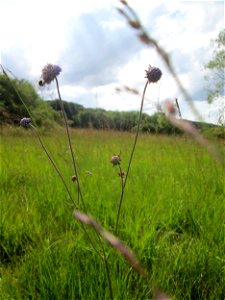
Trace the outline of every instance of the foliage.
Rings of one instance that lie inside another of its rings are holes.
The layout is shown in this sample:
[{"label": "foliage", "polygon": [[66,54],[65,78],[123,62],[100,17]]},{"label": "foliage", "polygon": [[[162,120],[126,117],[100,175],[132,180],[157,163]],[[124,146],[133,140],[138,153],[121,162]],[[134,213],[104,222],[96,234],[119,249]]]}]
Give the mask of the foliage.
[{"label": "foliage", "polygon": [[[47,127],[52,127],[57,124],[62,125],[63,123],[59,100],[45,101],[39,96],[32,85],[28,81],[15,79],[9,79],[4,75],[0,75],[0,124],[18,124],[21,118],[28,115],[26,108],[27,107],[32,113],[32,118],[38,126]],[[86,108],[79,104],[71,102],[63,101],[63,105],[66,113],[69,126],[76,128],[87,128],[124,131],[136,131],[138,113],[135,111],[108,111],[98,108]],[[141,131],[146,133],[169,134],[181,134],[180,130],[170,124],[162,112],[158,112],[150,116],[144,112],[142,116]],[[21,96],[26,106],[22,103],[18,94]]]},{"label": "foliage", "polygon": [[[49,127],[53,126],[54,122],[59,122],[59,114],[54,110],[44,101],[40,98],[34,88],[29,82],[25,80],[11,79],[7,78],[4,74],[0,74],[0,124],[19,124],[20,119],[28,115],[26,107],[32,112],[32,117],[36,124],[40,126]],[[20,102],[22,97],[24,103]]]},{"label": "foliage", "polygon": [[213,99],[219,96],[225,96],[224,93],[224,85],[225,79],[224,75],[225,69],[225,29],[219,33],[218,37],[215,41],[215,48],[213,56],[211,60],[206,64],[205,68],[211,71],[212,71],[211,76],[207,79],[213,79],[212,89],[208,89],[208,101],[212,103]]}]

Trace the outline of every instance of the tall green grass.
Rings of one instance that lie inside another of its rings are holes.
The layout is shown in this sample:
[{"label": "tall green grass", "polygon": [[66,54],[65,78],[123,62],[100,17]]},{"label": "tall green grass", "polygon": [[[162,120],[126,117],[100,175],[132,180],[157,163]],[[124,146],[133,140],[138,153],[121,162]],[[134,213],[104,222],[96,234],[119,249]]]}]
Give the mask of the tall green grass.
[{"label": "tall green grass", "polygon": [[[115,299],[151,299],[155,287],[160,288],[175,299],[224,299],[225,291],[225,212],[224,189],[224,167],[215,162],[205,150],[186,137],[167,137],[140,135],[127,183],[118,231],[118,236],[135,251],[150,275],[148,283],[130,268],[117,253],[107,246],[111,279]],[[31,131],[19,129],[15,132],[11,130],[1,132],[1,161],[0,190],[1,195],[0,244],[1,257],[0,272],[0,299],[109,299],[109,289],[103,262],[93,250],[79,224],[72,216],[73,208],[70,200],[60,180]],[[118,169],[110,164],[111,155],[121,153],[122,162],[121,167],[126,170],[133,141],[133,134],[125,133],[84,130],[73,130],[72,141],[75,152],[81,187],[88,212],[110,231],[115,229],[116,216],[121,190],[121,184]],[[55,131],[44,136],[45,143],[63,174],[72,193],[76,198],[77,192],[76,184],[71,179],[73,169],[65,135],[60,131]],[[87,228],[89,234],[95,238],[94,232]]]}]

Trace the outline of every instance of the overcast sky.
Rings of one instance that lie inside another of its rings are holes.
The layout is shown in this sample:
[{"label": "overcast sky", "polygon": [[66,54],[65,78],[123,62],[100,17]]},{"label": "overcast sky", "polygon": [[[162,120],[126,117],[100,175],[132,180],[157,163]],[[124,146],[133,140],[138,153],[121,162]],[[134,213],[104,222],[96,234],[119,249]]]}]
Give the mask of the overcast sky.
[{"label": "overcast sky", "polygon": [[[159,67],[162,71],[163,75],[159,83],[149,85],[147,92],[144,110],[151,115],[156,109],[157,104],[162,104],[164,100],[178,98],[182,113],[184,118],[195,119],[178,88],[155,49],[145,45],[138,40],[137,31],[128,26],[126,21],[116,8],[125,8],[118,0],[84,0],[80,1],[68,0],[0,0],[1,37],[0,41],[1,59],[1,64],[12,72],[17,78],[29,80],[35,87],[42,97],[49,100],[57,97],[54,84],[38,88],[37,84],[43,67],[46,63],[59,64],[63,70],[59,77],[61,93],[63,99],[81,104],[86,107],[99,107],[109,110],[139,110],[140,96],[127,92],[125,86],[136,89],[141,93],[146,81],[145,72],[149,64]],[[206,101],[206,89],[208,84],[204,77],[207,73],[204,66],[213,55],[213,41],[224,27],[224,1],[148,0],[130,0],[128,2],[136,12],[149,34],[169,53],[173,65],[183,84],[190,94],[196,106],[206,121],[211,122],[216,122],[223,109],[225,99],[220,99],[209,106]]]}]

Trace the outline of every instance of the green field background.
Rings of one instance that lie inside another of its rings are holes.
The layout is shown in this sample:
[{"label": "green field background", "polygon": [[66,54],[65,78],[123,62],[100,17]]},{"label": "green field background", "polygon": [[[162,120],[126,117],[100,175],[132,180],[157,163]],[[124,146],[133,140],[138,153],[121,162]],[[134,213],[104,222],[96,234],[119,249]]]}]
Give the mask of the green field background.
[{"label": "green field background", "polygon": [[[112,249],[103,241],[108,260],[114,299],[152,299],[155,290],[159,288],[174,299],[225,299],[225,209],[224,186],[224,165],[215,161],[206,150],[187,137],[147,135],[140,135],[128,178],[122,206],[118,232],[118,237],[133,250],[148,272],[148,280],[143,279],[124,260],[119,253]],[[32,130],[8,129],[1,132],[1,163],[0,186],[1,207],[0,226],[0,299],[83,299],[110,299],[109,289],[104,263],[93,249],[82,229],[81,225],[73,216],[73,207],[63,185],[40,145]],[[114,233],[119,200],[121,192],[121,180],[118,174],[119,170],[110,163],[110,159],[113,154],[121,154],[121,170],[126,171],[135,134],[106,131],[82,130],[73,130],[71,135],[80,181],[81,189],[88,212],[106,229]],[[83,210],[82,203],[78,204],[76,183],[70,179],[74,172],[65,131],[55,130],[42,134],[45,144],[65,179],[77,205]],[[96,233],[90,228],[86,228],[88,232],[97,243]],[[214,142],[215,146],[222,153],[223,142]]]}]

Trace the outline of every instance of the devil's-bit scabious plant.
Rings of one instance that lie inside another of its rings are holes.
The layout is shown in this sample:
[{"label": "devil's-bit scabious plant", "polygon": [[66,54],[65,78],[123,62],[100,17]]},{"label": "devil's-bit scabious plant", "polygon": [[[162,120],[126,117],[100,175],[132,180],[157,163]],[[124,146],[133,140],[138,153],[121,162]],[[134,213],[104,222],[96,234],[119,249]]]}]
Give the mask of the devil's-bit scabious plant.
[{"label": "devil's-bit scabious plant", "polygon": [[73,164],[74,171],[75,177],[76,175],[77,188],[77,192],[78,198],[77,202],[79,205],[79,199],[81,198],[84,210],[86,210],[86,208],[81,191],[79,179],[79,175],[77,170],[76,161],[72,145],[67,118],[60,92],[58,79],[57,78],[60,73],[61,73],[62,69],[60,66],[54,64],[50,64],[48,63],[43,67],[40,78],[39,85],[42,86],[46,84],[49,84],[54,81],[56,82],[57,91],[59,99],[60,106],[64,120],[70,151]]},{"label": "devil's-bit scabious plant", "polygon": [[157,67],[154,67],[150,65],[149,66],[148,70],[145,70],[146,74],[145,78],[147,78],[149,83],[155,83],[159,81],[162,75],[162,71]]},{"label": "devil's-bit scabious plant", "polygon": [[31,122],[31,118],[29,118],[25,117],[21,119],[20,122],[20,126],[27,129],[29,126]]},{"label": "devil's-bit scabious plant", "polygon": [[56,79],[56,78],[60,73],[62,70],[60,66],[51,64],[48,64],[43,67],[41,75],[41,80],[39,81],[39,85],[44,86],[42,85],[49,84]]},{"label": "devil's-bit scabious plant", "polygon": [[121,159],[119,155],[115,155],[115,153],[111,158],[110,162],[111,162],[113,166],[120,165]]},{"label": "devil's-bit scabious plant", "polygon": [[[146,72],[146,74],[145,78],[147,78],[147,82],[145,84],[144,89],[142,94],[142,98],[140,108],[138,120],[136,133],[129,160],[126,175],[124,179],[124,181],[122,181],[122,186],[120,199],[118,208],[117,215],[115,230],[115,233],[117,233],[121,208],[121,206],[123,201],[125,188],[131,165],[136,145],[139,133],[142,116],[143,107],[145,95],[148,84],[153,83],[157,83],[160,79],[162,75],[162,71],[157,67],[156,67],[149,65],[148,69],[144,71]],[[120,174],[122,174],[122,170],[120,168]],[[121,177],[120,175],[121,179],[123,179],[122,175]]]},{"label": "devil's-bit scabious plant", "polygon": [[[73,150],[67,119],[66,113],[64,107],[59,87],[59,83],[57,77],[60,73],[63,70],[58,65],[48,64],[42,69],[42,71],[41,78],[38,85],[42,86],[46,84],[50,84],[51,82],[55,80],[59,99],[60,106],[63,116],[66,129],[67,136],[70,150],[74,169],[74,175],[70,177],[73,182],[76,182],[78,197],[78,198],[77,202],[79,206],[79,199],[81,198],[84,210],[86,211],[86,207],[85,204],[81,190],[79,181],[79,177],[77,167],[75,156]],[[105,265],[108,282],[110,291],[110,296],[111,300],[113,300],[113,295],[111,282],[111,278],[109,272],[108,260],[106,255],[105,250],[100,237],[99,233],[97,233],[98,240],[98,244],[102,251],[102,254],[98,251],[83,224],[83,228],[90,242],[95,250],[100,256],[103,260]]]}]

